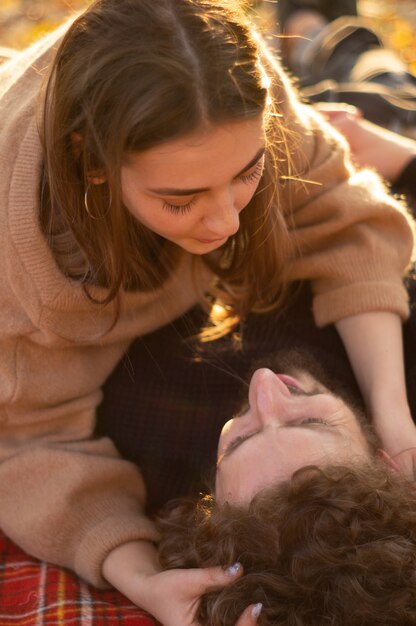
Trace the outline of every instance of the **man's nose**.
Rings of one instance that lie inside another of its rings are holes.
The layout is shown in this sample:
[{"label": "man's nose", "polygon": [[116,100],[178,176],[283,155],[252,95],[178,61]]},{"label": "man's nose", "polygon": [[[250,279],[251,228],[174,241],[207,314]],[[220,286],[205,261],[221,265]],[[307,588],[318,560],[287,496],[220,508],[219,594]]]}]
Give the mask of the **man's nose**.
[{"label": "man's nose", "polygon": [[235,206],[234,195],[231,189],[228,189],[214,198],[210,210],[203,219],[203,223],[213,235],[218,236],[218,238],[229,237],[235,234],[239,228],[239,212]]},{"label": "man's nose", "polygon": [[289,390],[285,384],[278,378],[274,372],[267,368],[263,368],[258,370],[254,373],[250,387],[250,406],[255,408],[257,415],[257,419],[264,425],[272,422],[278,424],[285,424],[289,418],[291,403],[293,399]]}]

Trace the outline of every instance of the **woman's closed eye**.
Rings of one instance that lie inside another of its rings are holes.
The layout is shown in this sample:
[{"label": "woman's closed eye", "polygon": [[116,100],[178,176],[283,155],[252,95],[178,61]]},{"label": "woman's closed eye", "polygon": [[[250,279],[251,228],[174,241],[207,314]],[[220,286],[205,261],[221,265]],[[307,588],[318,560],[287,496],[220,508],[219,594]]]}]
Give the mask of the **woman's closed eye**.
[{"label": "woman's closed eye", "polygon": [[[260,179],[263,173],[264,165],[264,154],[255,165],[253,171],[245,173],[239,175],[236,180],[239,180],[246,184],[250,184],[254,183]],[[165,200],[163,203],[163,209],[175,214],[179,214],[183,215],[189,213],[196,202],[198,197],[194,197],[189,201],[182,204],[174,204],[169,202]]]},{"label": "woman's closed eye", "polygon": [[264,155],[257,163],[253,172],[241,174],[238,178],[246,184],[250,184],[255,182],[259,180],[263,174],[264,164]]},{"label": "woman's closed eye", "polygon": [[196,201],[196,198],[194,198],[187,202],[188,203],[183,204],[175,205],[177,204],[172,204],[166,201],[164,201],[163,208],[168,211],[175,214],[185,214],[191,211],[192,208]]}]

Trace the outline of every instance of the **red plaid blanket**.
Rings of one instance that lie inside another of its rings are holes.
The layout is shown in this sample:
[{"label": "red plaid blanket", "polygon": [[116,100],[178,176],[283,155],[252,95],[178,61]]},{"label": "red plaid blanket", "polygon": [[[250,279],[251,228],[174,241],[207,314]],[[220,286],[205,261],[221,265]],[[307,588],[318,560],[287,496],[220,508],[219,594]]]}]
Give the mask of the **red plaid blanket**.
[{"label": "red plaid blanket", "polygon": [[0,532],[0,626],[157,626],[157,623],[142,611],[132,605],[126,598],[116,591],[99,591],[88,585],[67,570],[37,560],[27,555]]}]

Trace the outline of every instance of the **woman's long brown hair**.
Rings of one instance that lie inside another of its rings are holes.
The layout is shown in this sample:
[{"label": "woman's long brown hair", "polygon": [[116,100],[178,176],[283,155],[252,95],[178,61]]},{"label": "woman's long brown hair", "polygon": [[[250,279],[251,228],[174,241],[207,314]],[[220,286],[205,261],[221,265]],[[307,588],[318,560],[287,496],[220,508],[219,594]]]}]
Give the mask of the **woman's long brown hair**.
[{"label": "woman's long brown hair", "polygon": [[[180,253],[178,248],[141,225],[123,205],[120,180],[121,167],[126,153],[146,150],[166,141],[181,137],[207,126],[264,117],[268,140],[265,169],[256,194],[242,213],[239,231],[222,247],[219,256],[202,258],[218,278],[212,300],[227,304],[226,315],[231,318],[242,318],[251,310],[264,311],[281,305],[285,289],[285,270],[289,252],[289,236],[281,205],[281,183],[288,175],[288,140],[273,93],[283,93],[277,77],[267,78],[256,36],[236,0],[97,0],[69,28],[58,49],[46,88],[42,134],[44,149],[44,167],[41,199],[41,224],[59,266],[68,277],[81,283],[90,296],[94,285],[107,288],[103,303],[113,302],[121,290],[151,290],[160,286],[175,267]],[[92,177],[102,180],[102,184],[90,184]],[[88,212],[83,200],[88,189]]]}]

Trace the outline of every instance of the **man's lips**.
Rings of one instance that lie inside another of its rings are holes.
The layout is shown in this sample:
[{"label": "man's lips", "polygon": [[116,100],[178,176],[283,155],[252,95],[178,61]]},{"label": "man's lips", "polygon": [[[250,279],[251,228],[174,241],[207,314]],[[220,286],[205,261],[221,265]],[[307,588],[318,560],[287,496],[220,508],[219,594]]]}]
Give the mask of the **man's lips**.
[{"label": "man's lips", "polygon": [[277,374],[276,372],[276,376],[286,385],[301,390],[299,391],[304,391],[303,387],[301,385],[297,380],[290,376],[285,374]]}]

